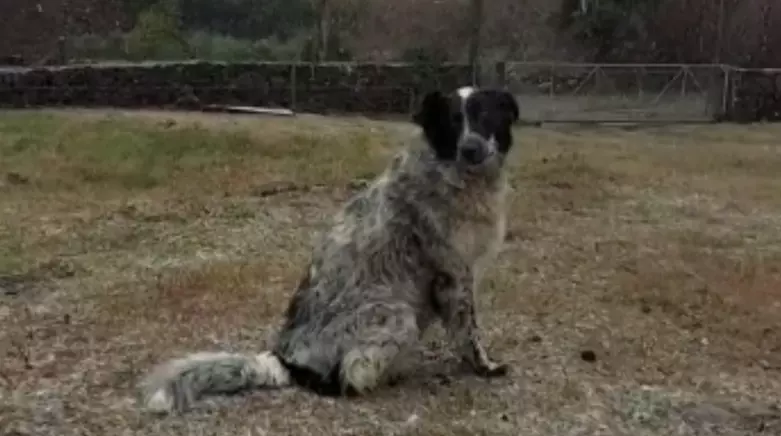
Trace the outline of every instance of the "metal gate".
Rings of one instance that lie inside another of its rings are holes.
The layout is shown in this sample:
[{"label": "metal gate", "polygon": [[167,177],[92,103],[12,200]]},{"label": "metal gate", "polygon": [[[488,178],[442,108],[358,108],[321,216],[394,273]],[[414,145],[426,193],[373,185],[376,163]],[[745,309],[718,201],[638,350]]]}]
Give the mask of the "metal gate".
[{"label": "metal gate", "polygon": [[500,74],[502,81],[521,101],[524,120],[535,122],[580,122],[684,123],[711,121],[717,113],[723,113],[726,103],[730,67],[718,64],[599,64],[507,62]]}]

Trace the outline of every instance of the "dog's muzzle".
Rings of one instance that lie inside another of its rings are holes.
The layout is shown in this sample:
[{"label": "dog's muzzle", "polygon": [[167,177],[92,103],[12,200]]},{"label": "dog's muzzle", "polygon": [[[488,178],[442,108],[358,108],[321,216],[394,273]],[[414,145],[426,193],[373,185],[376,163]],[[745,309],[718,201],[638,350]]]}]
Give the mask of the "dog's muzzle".
[{"label": "dog's muzzle", "polygon": [[493,150],[489,141],[475,134],[471,134],[464,138],[459,148],[460,155],[464,161],[472,165],[478,165],[482,163],[493,154]]}]

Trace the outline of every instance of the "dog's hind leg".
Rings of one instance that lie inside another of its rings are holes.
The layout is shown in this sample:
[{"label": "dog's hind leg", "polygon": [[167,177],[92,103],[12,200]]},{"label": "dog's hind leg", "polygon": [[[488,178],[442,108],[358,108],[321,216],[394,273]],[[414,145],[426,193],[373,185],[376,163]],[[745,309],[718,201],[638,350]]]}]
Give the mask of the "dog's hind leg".
[{"label": "dog's hind leg", "polygon": [[358,331],[351,348],[345,353],[340,366],[340,379],[343,391],[356,394],[363,394],[372,390],[382,383],[390,382],[389,378],[392,374],[391,368],[401,353],[412,347],[419,337],[419,331],[414,310],[406,304],[392,303],[374,303],[359,311],[358,318]]}]

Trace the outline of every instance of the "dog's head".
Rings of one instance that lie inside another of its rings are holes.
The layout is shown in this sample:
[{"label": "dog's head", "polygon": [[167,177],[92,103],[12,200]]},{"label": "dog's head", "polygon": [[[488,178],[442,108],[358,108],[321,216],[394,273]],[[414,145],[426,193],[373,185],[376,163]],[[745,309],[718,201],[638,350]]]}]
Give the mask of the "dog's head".
[{"label": "dog's head", "polygon": [[471,174],[478,174],[492,172],[501,167],[507,154],[512,146],[512,126],[519,118],[519,108],[516,98],[507,91],[464,87],[448,95],[438,91],[432,91],[425,95],[413,119],[415,123],[422,127],[425,137],[439,160],[453,162],[460,171]]}]

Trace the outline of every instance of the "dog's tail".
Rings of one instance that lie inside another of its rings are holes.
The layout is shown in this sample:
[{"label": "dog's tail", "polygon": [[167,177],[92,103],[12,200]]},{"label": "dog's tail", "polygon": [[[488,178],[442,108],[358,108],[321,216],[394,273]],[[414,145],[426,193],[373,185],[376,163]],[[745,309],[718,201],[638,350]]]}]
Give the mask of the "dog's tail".
[{"label": "dog's tail", "polygon": [[225,394],[236,392],[243,389],[265,387],[282,387],[291,385],[291,377],[287,369],[277,357],[270,352],[264,352],[255,356],[227,353],[219,353],[201,352],[164,363],[155,368],[140,384],[143,407],[147,410],[158,413],[182,412],[190,408],[195,400],[204,395],[221,393]]}]

